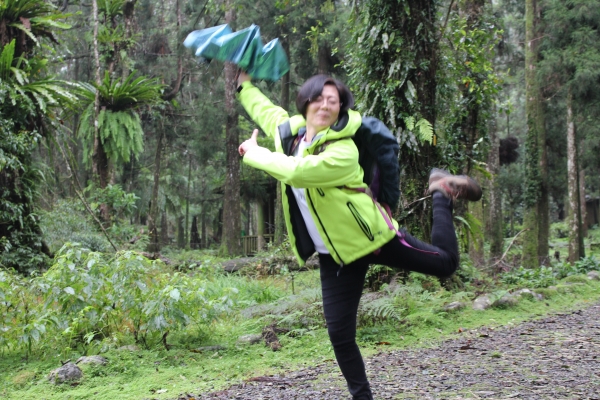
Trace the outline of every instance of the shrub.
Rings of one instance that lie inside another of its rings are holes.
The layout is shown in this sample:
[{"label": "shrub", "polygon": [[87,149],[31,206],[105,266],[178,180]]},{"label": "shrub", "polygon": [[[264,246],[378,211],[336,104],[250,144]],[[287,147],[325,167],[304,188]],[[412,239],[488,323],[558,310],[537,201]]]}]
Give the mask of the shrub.
[{"label": "shrub", "polygon": [[593,256],[584,258],[573,264],[566,262],[557,263],[551,267],[547,267],[543,266],[539,268],[531,269],[520,267],[504,274],[501,279],[506,284],[522,286],[529,286],[537,288],[544,288],[556,284],[557,280],[563,279],[566,277],[585,274],[593,270],[600,270],[600,263]]},{"label": "shrub", "polygon": [[555,273],[552,268],[543,266],[539,268],[530,269],[522,267],[517,268],[504,274],[501,279],[505,284],[520,286],[530,286],[536,288],[541,288],[550,286],[556,283],[556,278]]},{"label": "shrub", "polygon": [[208,324],[232,308],[237,290],[233,288],[212,286],[210,281],[202,277],[193,278],[181,273],[166,271],[160,262],[151,261],[132,251],[120,252],[111,257],[87,250],[76,244],[67,244],[61,250],[53,265],[44,275],[29,280],[7,272],[0,272],[0,329],[4,333],[0,338],[0,345],[12,347],[26,347],[30,353],[32,345],[40,340],[43,335],[66,339],[68,348],[74,345],[82,347],[84,351],[104,338],[132,336],[135,341],[147,347],[161,338],[166,347],[166,336],[169,332],[182,329],[191,324],[199,325]]},{"label": "shrub", "polygon": [[62,248],[65,242],[71,242],[80,243],[82,247],[92,251],[103,252],[109,249],[110,245],[104,236],[99,232],[97,232],[97,225],[92,221],[90,216],[86,213],[78,202],[71,200],[61,200],[54,204],[52,211],[43,211],[40,213],[41,217],[41,225],[45,240],[52,252],[55,253]]}]

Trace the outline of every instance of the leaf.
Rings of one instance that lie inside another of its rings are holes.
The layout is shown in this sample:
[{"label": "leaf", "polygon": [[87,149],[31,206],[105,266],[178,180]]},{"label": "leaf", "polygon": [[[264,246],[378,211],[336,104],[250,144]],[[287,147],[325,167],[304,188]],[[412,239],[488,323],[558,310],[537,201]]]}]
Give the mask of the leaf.
[{"label": "leaf", "polygon": [[410,116],[403,119],[406,125],[406,129],[412,132],[415,126],[415,121],[414,117]]},{"label": "leaf", "polygon": [[176,288],[172,290],[171,290],[170,294],[169,292],[170,297],[177,301],[181,300],[180,299],[180,291]]},{"label": "leaf", "polygon": [[413,100],[416,99],[417,95],[416,89],[413,84],[410,80],[407,80],[406,83],[407,89],[405,92],[407,99],[410,103],[411,104],[413,104]]},{"label": "leaf", "polygon": [[71,287],[67,287],[62,290],[68,294],[73,295],[75,294],[75,290]]},{"label": "leaf", "polygon": [[416,132],[421,141],[427,142],[431,144],[433,140],[434,131],[432,126],[430,122],[426,119],[422,118],[415,124]]}]

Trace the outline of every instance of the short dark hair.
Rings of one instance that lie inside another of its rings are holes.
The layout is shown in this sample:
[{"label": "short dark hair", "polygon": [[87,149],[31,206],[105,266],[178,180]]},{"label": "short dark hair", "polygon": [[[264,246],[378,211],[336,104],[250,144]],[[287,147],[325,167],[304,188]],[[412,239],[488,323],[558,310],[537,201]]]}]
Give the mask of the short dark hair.
[{"label": "short dark hair", "polygon": [[338,91],[340,99],[340,116],[348,112],[354,105],[354,98],[351,92],[345,84],[338,80],[327,75],[315,75],[307,80],[301,87],[296,98],[296,105],[299,112],[306,118],[306,111],[309,104],[322,94],[323,89],[325,85],[332,85],[336,87]]}]

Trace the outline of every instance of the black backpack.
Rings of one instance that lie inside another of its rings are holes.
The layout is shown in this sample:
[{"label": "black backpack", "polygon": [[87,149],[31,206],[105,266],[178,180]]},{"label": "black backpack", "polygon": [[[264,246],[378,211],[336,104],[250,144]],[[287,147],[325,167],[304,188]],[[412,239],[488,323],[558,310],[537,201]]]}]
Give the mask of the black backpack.
[{"label": "black backpack", "polygon": [[[363,181],[368,185],[371,197],[381,204],[386,205],[393,210],[397,207],[400,195],[400,186],[398,157],[399,151],[399,146],[396,139],[383,122],[373,117],[363,117],[361,125],[352,138],[359,150],[359,163],[364,171]],[[315,151],[315,155],[323,151],[332,140],[324,143]]]}]

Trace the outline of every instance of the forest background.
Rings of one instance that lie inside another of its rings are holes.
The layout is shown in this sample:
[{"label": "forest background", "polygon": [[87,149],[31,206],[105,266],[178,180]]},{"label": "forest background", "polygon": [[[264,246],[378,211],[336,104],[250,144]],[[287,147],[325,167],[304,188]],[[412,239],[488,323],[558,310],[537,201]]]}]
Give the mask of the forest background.
[{"label": "forest background", "polygon": [[[265,252],[271,256],[290,254],[283,227],[279,188],[271,177],[242,165],[236,148],[255,126],[235,100],[235,65],[196,60],[181,44],[190,31],[227,23],[235,30],[259,24],[264,42],[278,37],[290,60],[291,70],[279,82],[255,82],[276,103],[294,114],[295,93],[304,80],[317,73],[330,74],[350,84],[360,113],[382,119],[399,140],[402,199],[394,214],[399,222],[425,241],[429,236],[431,203],[425,192],[429,170],[434,166],[474,176],[484,184],[483,202],[457,205],[456,226],[470,270],[442,283],[447,290],[458,290],[473,279],[474,269],[494,280],[515,271],[535,281],[557,262],[576,269],[595,264],[585,253],[597,250],[594,228],[598,226],[600,194],[600,136],[597,131],[600,76],[599,0],[396,0],[334,1],[290,0],[266,1],[232,0],[97,0],[87,1],[0,0],[0,256],[4,335],[0,344],[10,349],[26,348],[29,355],[50,326],[68,334],[68,341],[91,344],[121,330],[107,322],[118,301],[131,301],[122,312],[139,308],[140,315],[128,314],[128,331],[139,344],[158,334],[167,348],[166,335],[177,326],[187,326],[192,308],[205,324],[232,304],[234,284],[210,293],[190,276],[214,268],[214,260]],[[34,304],[43,299],[45,313],[34,314],[27,302],[14,300],[26,294]],[[293,282],[293,262],[286,260],[273,264]],[[72,316],[62,320],[49,311],[53,305]],[[390,273],[376,268],[379,272],[369,285]],[[552,242],[552,237],[564,240],[564,247]],[[187,309],[178,308],[185,298]],[[119,271],[109,279],[108,271]]]}]

